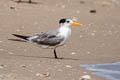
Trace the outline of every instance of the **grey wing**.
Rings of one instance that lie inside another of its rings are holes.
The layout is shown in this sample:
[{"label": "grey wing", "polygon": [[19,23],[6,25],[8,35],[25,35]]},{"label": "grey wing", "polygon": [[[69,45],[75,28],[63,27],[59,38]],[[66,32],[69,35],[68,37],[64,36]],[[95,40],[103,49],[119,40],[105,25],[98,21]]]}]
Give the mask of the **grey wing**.
[{"label": "grey wing", "polygon": [[[37,43],[37,44],[42,44],[42,45],[49,45],[49,46],[54,46],[61,43],[65,39],[62,37],[57,35],[59,32],[58,31],[54,31],[54,30],[53,31],[49,31],[45,33],[42,33],[42,34],[37,34],[37,35],[33,36],[33,39],[31,39],[31,41]],[[32,38],[32,37],[31,38]]]},{"label": "grey wing", "polygon": [[65,39],[62,37],[60,37],[52,35],[50,36],[40,40],[38,43],[41,44],[45,45],[54,46],[59,44]]}]

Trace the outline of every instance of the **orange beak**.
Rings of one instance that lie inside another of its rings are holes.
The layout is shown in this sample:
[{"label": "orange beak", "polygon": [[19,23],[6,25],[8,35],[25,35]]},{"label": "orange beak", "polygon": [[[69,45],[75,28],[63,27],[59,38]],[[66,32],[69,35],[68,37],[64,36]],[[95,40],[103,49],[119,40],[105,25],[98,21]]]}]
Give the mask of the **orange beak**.
[{"label": "orange beak", "polygon": [[73,21],[72,26],[82,26],[84,25],[76,22],[74,22]]}]

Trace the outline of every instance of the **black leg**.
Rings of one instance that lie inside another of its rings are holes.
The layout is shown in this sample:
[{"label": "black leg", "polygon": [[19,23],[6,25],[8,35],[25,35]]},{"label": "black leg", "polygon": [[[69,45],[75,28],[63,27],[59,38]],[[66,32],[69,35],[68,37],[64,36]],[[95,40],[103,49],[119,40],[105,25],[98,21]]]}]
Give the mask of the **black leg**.
[{"label": "black leg", "polygon": [[56,60],[58,58],[56,52],[56,48],[54,50],[54,54]]}]

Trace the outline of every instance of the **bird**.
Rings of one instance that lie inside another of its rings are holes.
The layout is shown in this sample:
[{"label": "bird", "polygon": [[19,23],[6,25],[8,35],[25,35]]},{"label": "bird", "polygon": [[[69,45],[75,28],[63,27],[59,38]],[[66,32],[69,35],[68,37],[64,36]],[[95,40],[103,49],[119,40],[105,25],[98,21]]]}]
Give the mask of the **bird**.
[{"label": "bird", "polygon": [[39,45],[41,45],[42,48],[52,48],[54,51],[53,50],[54,54],[54,58],[57,59],[61,59],[57,56],[56,49],[58,47],[64,45],[66,41],[67,41],[70,36],[72,31],[71,30],[70,26],[83,26],[83,24],[81,24],[71,19],[67,18],[62,18],[64,19],[60,19],[59,22],[59,27],[55,29],[46,31],[47,32],[43,32],[39,34],[36,34],[31,36],[27,36],[15,34],[11,34],[13,35],[26,41],[26,42],[30,42],[35,43]]},{"label": "bird", "polygon": [[[23,1],[21,0],[16,1],[19,3]],[[32,0],[29,0],[28,3],[32,3]]]}]

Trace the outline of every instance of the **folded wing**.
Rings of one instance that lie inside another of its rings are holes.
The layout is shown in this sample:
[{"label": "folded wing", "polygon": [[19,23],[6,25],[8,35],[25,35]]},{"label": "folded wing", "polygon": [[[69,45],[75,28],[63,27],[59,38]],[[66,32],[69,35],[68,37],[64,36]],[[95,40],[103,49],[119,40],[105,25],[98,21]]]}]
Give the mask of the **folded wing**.
[{"label": "folded wing", "polygon": [[35,35],[27,39],[29,39],[29,40],[38,44],[45,45],[54,46],[60,44],[63,40],[64,42],[64,37],[60,36],[58,36],[59,32],[55,31],[51,31],[44,33]]}]

